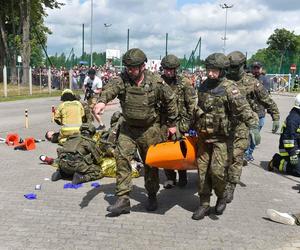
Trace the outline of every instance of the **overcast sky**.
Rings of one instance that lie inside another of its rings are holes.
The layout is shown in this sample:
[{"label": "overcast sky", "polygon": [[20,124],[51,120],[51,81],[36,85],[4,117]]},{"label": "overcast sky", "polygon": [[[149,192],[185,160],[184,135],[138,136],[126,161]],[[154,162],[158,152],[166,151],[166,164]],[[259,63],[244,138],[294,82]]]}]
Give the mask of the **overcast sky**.
[{"label": "overcast sky", "polygon": [[[225,9],[220,8],[220,4],[234,5],[228,11],[227,38],[226,45],[226,53],[236,50],[247,52],[249,56],[255,53],[258,49],[266,47],[266,41],[276,28],[285,28],[300,35],[300,0],[230,0],[226,1],[204,0],[94,0],[93,45],[93,51],[101,52],[108,48],[113,49],[120,49],[123,54],[126,50],[127,29],[130,28],[130,48],[137,47],[143,49],[150,59],[157,59],[165,54],[165,33],[169,34],[168,52],[175,54],[180,57],[188,56],[195,47],[200,36],[202,40],[201,58],[205,58],[210,53],[223,51],[223,43],[225,20]],[[90,53],[90,20],[91,0],[58,0],[66,4],[60,9],[47,11],[46,25],[54,32],[48,38],[48,51],[50,55],[63,52],[68,55],[73,47],[76,55],[81,55],[82,47],[82,23],[85,23],[85,52]],[[112,25],[105,28],[104,23]]]}]

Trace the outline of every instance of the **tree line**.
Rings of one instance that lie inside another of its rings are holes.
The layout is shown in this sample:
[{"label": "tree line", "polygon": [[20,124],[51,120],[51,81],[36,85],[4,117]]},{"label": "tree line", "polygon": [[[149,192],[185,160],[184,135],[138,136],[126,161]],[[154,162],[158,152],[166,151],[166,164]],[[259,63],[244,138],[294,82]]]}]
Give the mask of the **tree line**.
[{"label": "tree line", "polygon": [[[17,56],[21,54],[22,61],[22,65],[24,68],[28,68],[33,64],[39,64],[43,63],[44,57],[42,47],[46,45],[47,37],[51,32],[44,24],[44,19],[46,15],[46,8],[60,8],[63,4],[55,0],[1,0],[0,5],[0,69],[4,65],[9,66],[12,81],[15,81],[17,77]],[[22,77],[22,82],[28,82],[29,76],[29,70],[24,70]]]},{"label": "tree line", "polygon": [[266,43],[268,47],[258,50],[248,61],[248,65],[255,61],[260,61],[263,65],[267,73],[272,73],[274,74],[279,73],[286,74],[290,73],[290,68],[291,64],[296,64],[297,68],[297,72],[299,72],[300,62],[300,35],[296,35],[294,32],[283,28],[284,29],[275,29],[274,33],[269,37]]}]

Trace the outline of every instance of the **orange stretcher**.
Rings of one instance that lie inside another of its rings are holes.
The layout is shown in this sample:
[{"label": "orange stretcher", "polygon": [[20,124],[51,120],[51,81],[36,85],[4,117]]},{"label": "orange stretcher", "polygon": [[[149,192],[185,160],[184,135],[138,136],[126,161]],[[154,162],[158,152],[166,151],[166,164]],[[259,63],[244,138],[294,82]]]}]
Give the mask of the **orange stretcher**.
[{"label": "orange stretcher", "polygon": [[196,164],[196,142],[197,138],[188,136],[176,141],[169,141],[155,145],[151,145],[148,150],[145,163],[152,167],[169,169],[178,170],[186,170],[197,169]]}]

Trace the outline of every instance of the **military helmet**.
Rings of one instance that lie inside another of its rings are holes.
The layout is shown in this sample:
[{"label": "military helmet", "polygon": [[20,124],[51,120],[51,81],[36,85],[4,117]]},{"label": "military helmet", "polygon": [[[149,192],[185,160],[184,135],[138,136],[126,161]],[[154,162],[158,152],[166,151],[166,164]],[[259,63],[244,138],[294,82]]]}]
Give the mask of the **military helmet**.
[{"label": "military helmet", "polygon": [[117,122],[118,122],[118,121],[122,115],[123,114],[119,111],[115,111],[117,112],[114,112],[111,118],[110,123],[111,126]]},{"label": "military helmet", "polygon": [[228,68],[230,64],[229,60],[224,54],[220,53],[214,53],[210,55],[205,59],[205,64],[206,68],[211,68],[224,69]]},{"label": "military helmet", "polygon": [[246,57],[242,52],[238,51],[234,51],[230,53],[227,56],[230,62],[230,66],[238,66],[244,64],[246,61]]},{"label": "military helmet", "polygon": [[170,54],[166,56],[162,59],[161,64],[163,68],[170,68],[170,69],[174,68],[178,68],[180,65],[180,60],[174,55]]},{"label": "military helmet", "polygon": [[94,135],[96,133],[96,129],[94,125],[90,123],[83,123],[80,128],[80,132],[83,134],[89,133],[87,134],[91,135]]},{"label": "military helmet", "polygon": [[137,48],[135,48],[128,50],[123,56],[123,57],[122,61],[125,66],[138,66],[144,63],[145,62],[147,62],[147,58],[145,54],[141,49]]}]

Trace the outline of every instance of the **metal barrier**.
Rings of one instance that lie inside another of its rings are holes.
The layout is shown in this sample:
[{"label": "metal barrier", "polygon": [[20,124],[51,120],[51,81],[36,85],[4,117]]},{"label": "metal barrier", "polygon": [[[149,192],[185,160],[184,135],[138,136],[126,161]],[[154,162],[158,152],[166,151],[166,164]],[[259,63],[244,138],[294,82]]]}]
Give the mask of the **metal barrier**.
[{"label": "metal barrier", "polygon": [[270,81],[270,87],[272,92],[287,92],[291,91],[291,74],[267,74],[266,76]]},{"label": "metal barrier", "polygon": [[52,91],[65,89],[66,88],[74,89],[78,89],[78,85],[77,78],[73,74],[73,70],[65,71],[55,69],[47,68],[27,68],[21,67],[11,68],[4,66],[0,68],[0,97],[22,96],[46,93],[51,94]]}]

